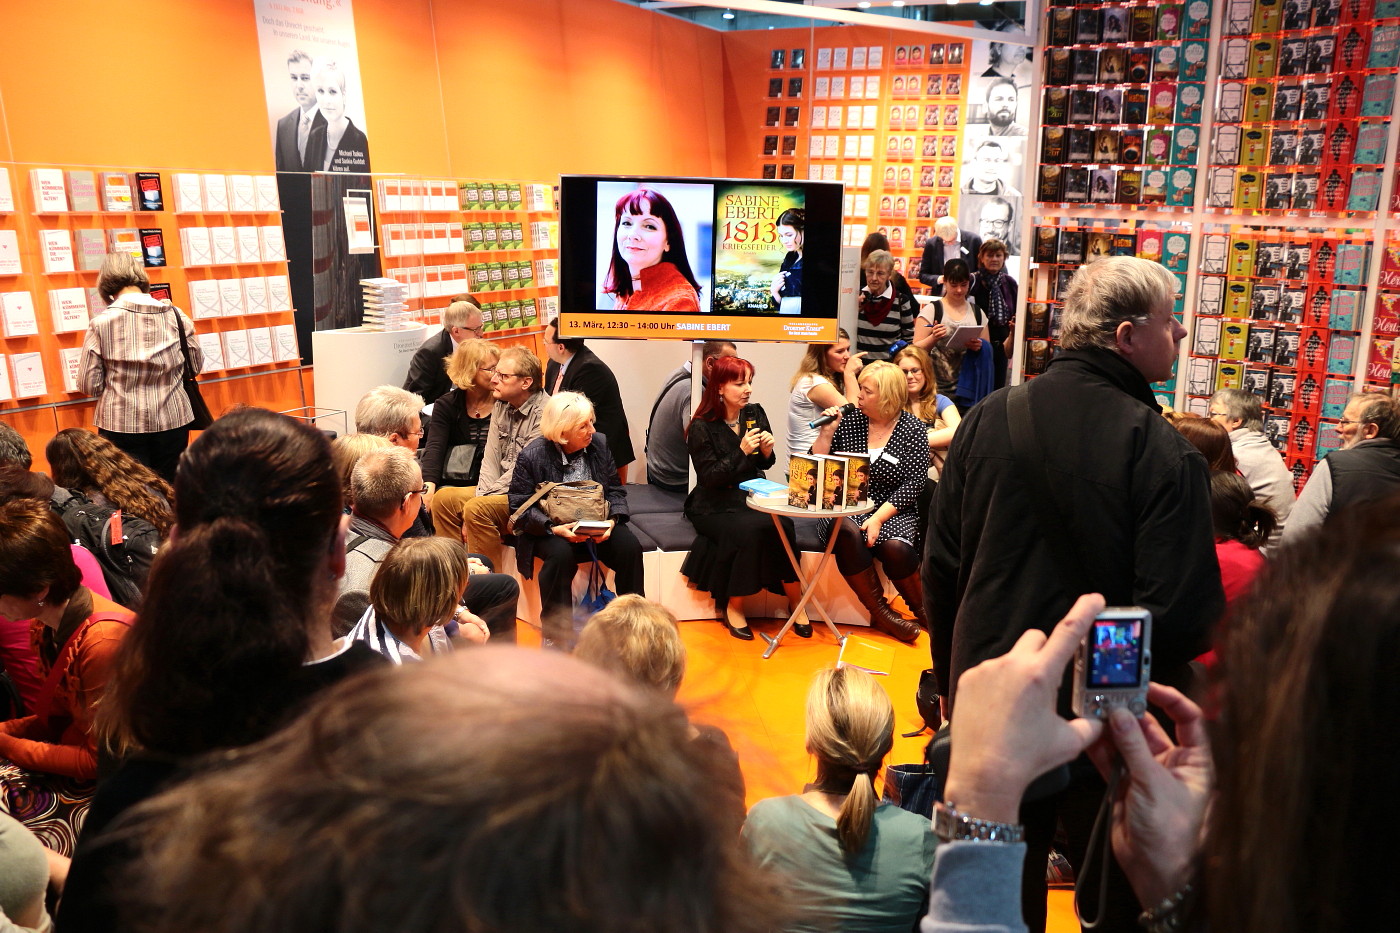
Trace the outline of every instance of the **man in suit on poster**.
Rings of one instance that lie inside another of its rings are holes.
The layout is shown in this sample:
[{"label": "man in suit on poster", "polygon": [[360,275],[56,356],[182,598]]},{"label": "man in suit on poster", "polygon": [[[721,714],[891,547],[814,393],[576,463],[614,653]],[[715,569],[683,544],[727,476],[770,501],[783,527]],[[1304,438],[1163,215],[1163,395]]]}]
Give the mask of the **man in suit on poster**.
[{"label": "man in suit on poster", "polygon": [[278,121],[275,140],[275,170],[294,172],[313,170],[306,167],[305,160],[307,144],[313,130],[319,127],[323,129],[326,121],[319,110],[313,88],[312,57],[304,51],[294,50],[288,57],[287,63],[294,96],[298,106]]},{"label": "man in suit on poster", "polygon": [[616,378],[610,368],[587,347],[581,338],[558,338],[557,321],[549,321],[544,332],[544,342],[549,361],[546,370],[544,388],[551,395],[560,391],[573,391],[585,395],[594,405],[596,430],[607,438],[607,443],[617,468],[620,481],[625,483],[627,466],[635,460],[627,419]]}]

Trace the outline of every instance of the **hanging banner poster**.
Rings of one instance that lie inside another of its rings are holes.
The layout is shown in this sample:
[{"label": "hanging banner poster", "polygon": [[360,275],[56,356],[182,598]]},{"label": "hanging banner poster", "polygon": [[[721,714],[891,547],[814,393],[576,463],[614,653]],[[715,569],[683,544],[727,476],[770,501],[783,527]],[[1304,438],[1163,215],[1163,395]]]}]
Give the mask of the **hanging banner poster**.
[{"label": "hanging banner poster", "polygon": [[285,0],[254,0],[264,81],[276,166],[278,172],[316,172],[369,173],[370,165],[362,89],[351,0],[337,0],[334,4]]}]

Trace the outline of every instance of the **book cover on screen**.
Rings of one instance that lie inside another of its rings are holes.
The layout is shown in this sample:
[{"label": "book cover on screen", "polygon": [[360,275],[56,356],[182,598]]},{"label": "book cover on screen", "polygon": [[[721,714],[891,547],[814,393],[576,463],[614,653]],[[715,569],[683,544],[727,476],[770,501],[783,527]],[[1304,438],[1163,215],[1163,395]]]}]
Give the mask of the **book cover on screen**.
[{"label": "book cover on screen", "polygon": [[800,187],[719,184],[715,186],[716,208],[715,230],[716,242],[714,265],[715,284],[714,311],[720,313],[739,311],[768,311],[796,315],[801,309],[801,237],[788,225],[780,226],[778,222],[785,211],[805,209],[805,196]]}]

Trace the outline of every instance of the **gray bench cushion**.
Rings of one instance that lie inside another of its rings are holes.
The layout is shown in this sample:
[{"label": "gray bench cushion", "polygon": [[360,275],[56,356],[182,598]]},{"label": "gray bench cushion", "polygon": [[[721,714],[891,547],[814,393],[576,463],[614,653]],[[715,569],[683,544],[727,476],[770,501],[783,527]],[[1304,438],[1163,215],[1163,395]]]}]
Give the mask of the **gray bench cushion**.
[{"label": "gray bench cushion", "polygon": [[629,511],[633,516],[660,513],[682,513],[686,496],[680,493],[673,493],[647,484],[628,484],[623,487],[627,495]]}]

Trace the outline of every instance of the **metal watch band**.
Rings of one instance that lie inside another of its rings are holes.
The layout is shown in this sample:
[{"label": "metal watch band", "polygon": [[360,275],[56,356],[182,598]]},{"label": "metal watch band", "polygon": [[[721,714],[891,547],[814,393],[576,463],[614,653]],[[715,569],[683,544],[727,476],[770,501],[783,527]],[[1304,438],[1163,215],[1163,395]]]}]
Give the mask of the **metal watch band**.
[{"label": "metal watch band", "polygon": [[984,820],[959,811],[954,803],[950,801],[937,803],[934,810],[933,827],[935,833],[942,841],[969,840],[1014,844],[1024,842],[1024,825]]}]

